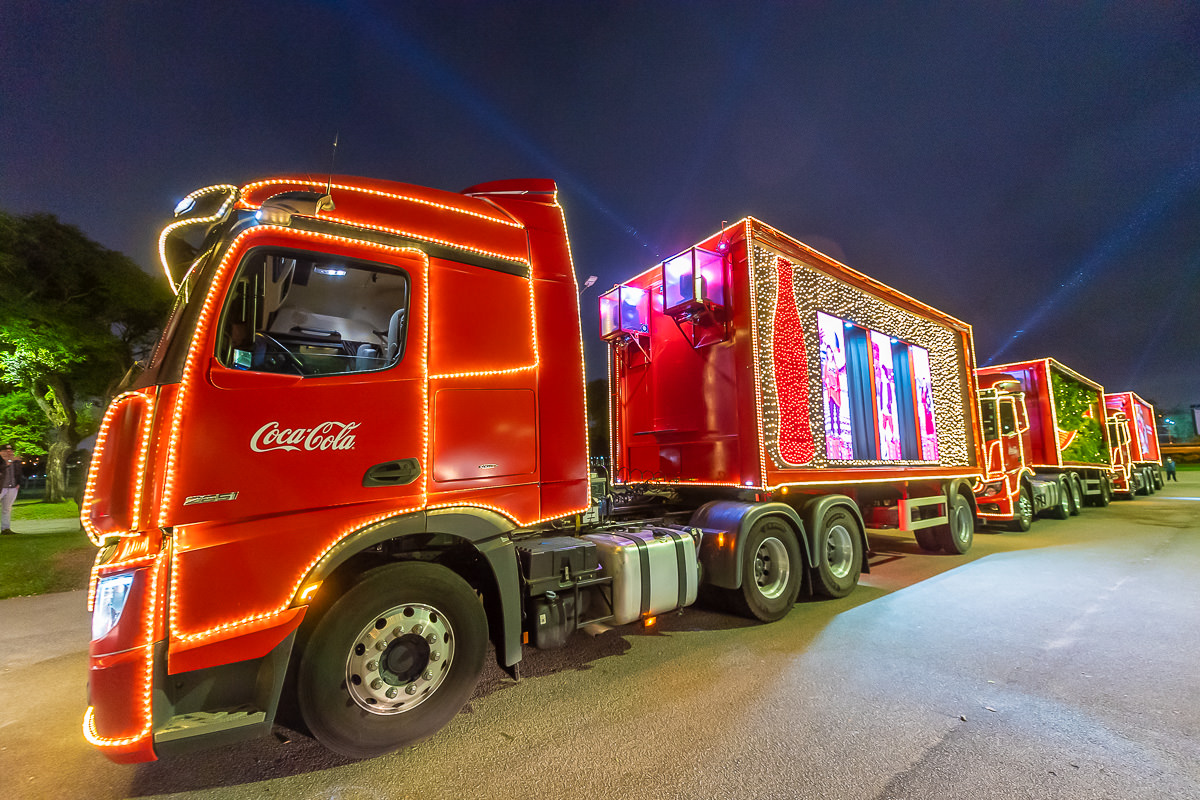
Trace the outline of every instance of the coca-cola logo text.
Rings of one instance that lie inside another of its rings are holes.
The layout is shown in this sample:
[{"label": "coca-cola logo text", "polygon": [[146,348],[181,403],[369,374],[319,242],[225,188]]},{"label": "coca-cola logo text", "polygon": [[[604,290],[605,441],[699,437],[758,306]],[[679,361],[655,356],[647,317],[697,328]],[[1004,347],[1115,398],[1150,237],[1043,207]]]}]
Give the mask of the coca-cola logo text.
[{"label": "coca-cola logo text", "polygon": [[282,428],[277,421],[272,421],[261,427],[253,436],[250,443],[251,449],[256,452],[266,452],[278,450],[301,451],[352,450],[355,444],[355,436],[353,432],[361,423],[346,423],[335,421],[327,421],[311,428]]}]

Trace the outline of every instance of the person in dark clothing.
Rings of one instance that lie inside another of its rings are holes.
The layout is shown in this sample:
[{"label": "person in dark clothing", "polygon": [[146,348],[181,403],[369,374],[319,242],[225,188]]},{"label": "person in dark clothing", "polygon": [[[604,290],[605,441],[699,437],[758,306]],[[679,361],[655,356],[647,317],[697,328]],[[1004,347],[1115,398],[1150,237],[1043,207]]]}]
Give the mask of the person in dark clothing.
[{"label": "person in dark clothing", "polygon": [[16,457],[12,443],[5,443],[0,448],[0,499],[0,535],[11,535],[15,533],[11,528],[11,510],[24,480],[20,459]]},{"label": "person in dark clothing", "polygon": [[1174,480],[1178,483],[1178,479],[1176,473],[1176,465],[1172,457],[1168,457],[1165,463],[1166,476],[1166,480]]}]

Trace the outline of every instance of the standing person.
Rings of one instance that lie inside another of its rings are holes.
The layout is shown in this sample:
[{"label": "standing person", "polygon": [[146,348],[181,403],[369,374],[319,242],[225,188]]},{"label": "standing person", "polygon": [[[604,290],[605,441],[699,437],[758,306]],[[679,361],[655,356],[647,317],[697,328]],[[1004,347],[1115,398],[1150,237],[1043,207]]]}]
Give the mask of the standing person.
[{"label": "standing person", "polygon": [[1176,473],[1176,465],[1172,457],[1168,457],[1165,464],[1166,472],[1166,479],[1178,481]]},{"label": "standing person", "polygon": [[0,459],[3,463],[0,469],[0,513],[0,535],[11,535],[15,533],[11,528],[11,511],[24,478],[21,466],[21,461],[16,457],[12,443],[5,443],[0,448]]}]

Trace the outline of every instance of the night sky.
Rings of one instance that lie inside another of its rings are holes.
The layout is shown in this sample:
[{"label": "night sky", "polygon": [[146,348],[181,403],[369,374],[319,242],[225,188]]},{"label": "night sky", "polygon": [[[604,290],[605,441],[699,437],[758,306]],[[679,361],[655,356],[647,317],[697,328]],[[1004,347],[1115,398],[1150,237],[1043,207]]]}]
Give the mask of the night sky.
[{"label": "night sky", "polygon": [[183,194],[206,184],[247,181],[280,172],[327,175],[335,132],[340,139],[334,170],[452,190],[504,178],[549,177],[558,180],[579,277],[600,276],[584,296],[589,373],[603,376],[603,348],[595,334],[597,293],[749,214],[973,326],[979,364],[1052,356],[1114,391],[1133,390],[1164,408],[1200,403],[1200,5],[1193,3],[727,3],[425,2],[51,3],[7,1],[0,24],[0,207],[11,213],[49,212],[153,270],[156,235]]}]

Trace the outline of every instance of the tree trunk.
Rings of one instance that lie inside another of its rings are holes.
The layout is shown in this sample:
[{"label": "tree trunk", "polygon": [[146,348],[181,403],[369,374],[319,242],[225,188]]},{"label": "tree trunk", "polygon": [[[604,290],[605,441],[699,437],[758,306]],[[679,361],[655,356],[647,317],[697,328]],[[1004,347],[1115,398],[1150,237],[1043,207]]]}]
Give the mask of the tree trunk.
[{"label": "tree trunk", "polygon": [[73,451],[78,442],[73,392],[66,382],[57,378],[31,386],[34,399],[53,426],[47,457],[45,502],[52,503],[60,502],[68,497],[65,476],[65,464],[67,456]]},{"label": "tree trunk", "polygon": [[73,446],[66,441],[59,440],[52,443],[48,449],[46,469],[46,485],[45,502],[52,503],[57,503],[69,498],[65,476],[65,464],[67,456],[73,451]]}]

